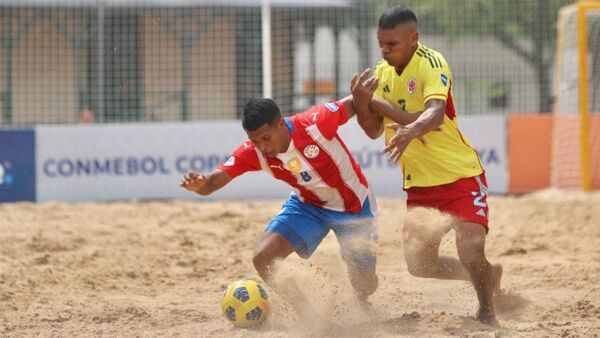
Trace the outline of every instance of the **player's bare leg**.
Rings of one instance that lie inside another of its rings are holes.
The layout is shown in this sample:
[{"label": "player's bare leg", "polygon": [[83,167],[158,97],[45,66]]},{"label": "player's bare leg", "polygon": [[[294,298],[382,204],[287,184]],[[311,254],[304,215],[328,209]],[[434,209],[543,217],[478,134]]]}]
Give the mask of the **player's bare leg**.
[{"label": "player's bare leg", "polygon": [[278,233],[270,231],[265,231],[261,236],[255,248],[253,256],[253,262],[254,266],[261,278],[266,283],[276,292],[290,305],[290,309],[296,312],[296,315],[300,317],[306,317],[307,313],[311,314],[309,301],[304,295],[301,287],[294,281],[287,281],[283,284],[279,283],[274,274],[274,267],[277,262],[284,259],[294,251],[293,246],[285,237]]},{"label": "player's bare leg", "polygon": [[460,260],[469,274],[474,287],[476,291],[479,302],[479,308],[477,312],[477,318],[480,322],[491,325],[498,325],[495,314],[493,294],[500,288],[500,280],[502,276],[502,266],[498,264],[493,267],[485,256],[485,245],[486,229],[479,224],[471,222],[462,222],[455,225],[457,250]]},{"label": "player's bare leg", "polygon": [[425,231],[417,225],[407,223],[403,230],[404,242],[404,253],[409,273],[414,276],[424,278],[432,278],[471,281],[470,275],[459,260],[452,257],[439,255],[439,248],[442,237],[452,228],[448,227],[438,229],[434,232],[430,231]]},{"label": "player's bare leg", "polygon": [[[369,296],[377,290],[378,284],[378,278],[376,272],[376,258],[378,245],[376,240],[377,236],[376,233],[362,233],[357,230],[350,236],[340,236],[336,233],[340,245],[342,257],[347,265],[349,280],[361,305],[368,309],[371,307],[367,300]],[[362,227],[369,226],[373,231],[377,231],[373,224],[365,225],[356,224],[347,224],[348,229],[354,226]]]},{"label": "player's bare leg", "polygon": [[503,267],[501,264],[497,263],[493,265],[494,269],[495,284],[494,285],[494,295],[501,293],[501,281],[503,274]]},{"label": "player's bare leg", "polygon": [[369,296],[375,292],[378,286],[378,279],[375,268],[367,269],[359,269],[355,268],[352,264],[348,264],[348,271],[349,277],[351,284],[356,292],[357,297],[362,304],[366,304]]},{"label": "player's bare leg", "polygon": [[253,265],[262,279],[267,283],[269,283],[272,277],[274,265],[277,261],[285,258],[294,251],[294,250],[291,244],[285,237],[278,233],[270,231],[265,231],[261,236],[255,248],[253,256]]}]

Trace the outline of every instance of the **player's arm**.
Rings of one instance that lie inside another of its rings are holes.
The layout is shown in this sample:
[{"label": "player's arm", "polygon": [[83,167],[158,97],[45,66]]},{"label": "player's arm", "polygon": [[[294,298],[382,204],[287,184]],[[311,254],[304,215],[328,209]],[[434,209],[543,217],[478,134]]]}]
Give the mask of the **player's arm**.
[{"label": "player's arm", "polygon": [[354,106],[353,101],[354,101],[352,95],[349,95],[337,101],[344,105],[344,110],[346,114],[348,119],[349,119],[356,115],[356,110]]},{"label": "player's arm", "polygon": [[414,113],[409,113],[395,106],[389,102],[381,98],[374,96],[369,103],[367,108],[359,113],[356,105],[354,105],[355,111],[354,113],[357,114],[357,119],[362,129],[366,132],[368,136],[374,139],[378,138],[383,132],[383,118],[386,117],[402,125],[407,125],[416,121],[422,112]]},{"label": "player's arm", "polygon": [[420,116],[421,112],[415,113],[409,113],[405,111],[385,100],[376,96],[374,96],[369,104],[369,108],[373,115],[374,114],[383,117],[387,117],[396,122],[403,125],[407,125],[416,121],[419,116]]},{"label": "player's arm", "polygon": [[435,99],[431,99],[426,102],[424,111],[418,117],[415,121],[405,126],[398,123],[387,125],[391,128],[395,130],[395,134],[390,140],[388,145],[383,150],[384,153],[392,151],[392,153],[387,159],[396,163],[412,139],[421,137],[425,134],[443,125],[446,106],[445,100]]},{"label": "player's arm", "polygon": [[369,77],[370,72],[370,68],[368,68],[359,76],[355,73],[351,81],[351,90],[353,98],[353,105],[356,112],[358,122],[361,127],[370,138],[375,139],[379,137],[383,132],[383,117],[373,113],[369,107],[369,105],[378,86],[378,79],[374,76]]},{"label": "player's arm", "polygon": [[383,125],[383,118],[384,117],[372,112],[368,107],[363,110],[358,110],[357,116],[357,120],[360,126],[367,135],[372,139],[376,139],[382,135],[384,130]]},{"label": "player's arm", "polygon": [[209,195],[218,190],[230,182],[232,179],[229,175],[220,169],[216,169],[211,173],[207,175],[202,175],[195,172],[190,172],[184,176],[181,182],[180,186],[188,190],[204,196]]},{"label": "player's arm", "polygon": [[442,125],[444,121],[444,117],[446,109],[446,103],[444,100],[436,99],[432,99],[427,101],[425,105],[425,110],[418,117],[415,121],[406,125],[410,129],[414,132],[414,137],[419,137],[435,129]]},{"label": "player's arm", "polygon": [[[383,123],[383,117],[388,117],[398,123],[405,125],[415,121],[420,113],[416,114],[410,114],[394,106],[390,103],[378,97],[373,97],[371,102],[368,104],[370,112],[368,113],[377,115],[378,119],[378,123]],[[358,119],[359,115],[352,94],[339,100],[340,103],[344,104],[346,114],[349,119],[356,115]],[[379,113],[372,113],[376,111]]]}]

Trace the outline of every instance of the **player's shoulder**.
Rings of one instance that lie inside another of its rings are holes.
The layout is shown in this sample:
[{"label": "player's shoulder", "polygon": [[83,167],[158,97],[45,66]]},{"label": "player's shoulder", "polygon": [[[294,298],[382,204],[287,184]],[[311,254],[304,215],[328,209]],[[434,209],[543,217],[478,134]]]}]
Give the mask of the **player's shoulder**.
[{"label": "player's shoulder", "polygon": [[318,105],[316,105],[308,108],[291,116],[288,118],[290,122],[294,125],[300,125],[308,123],[310,123],[311,118],[311,114],[318,112]]},{"label": "player's shoulder", "polygon": [[300,113],[298,113],[292,117],[292,122],[298,123],[302,122],[306,122],[313,123],[318,120],[317,117],[321,118],[325,116],[324,114],[333,113],[340,111],[343,107],[343,103],[333,101],[329,102],[315,105],[307,109]]},{"label": "player's shoulder", "polygon": [[394,67],[393,67],[387,63],[388,62],[382,59],[383,60],[379,61],[375,67],[375,69],[374,73],[378,76],[380,76],[387,72],[394,70],[395,71]]},{"label": "player's shoulder", "polygon": [[419,61],[421,65],[426,69],[444,69],[449,67],[443,55],[438,51],[430,48],[420,43],[415,54]]},{"label": "player's shoulder", "polygon": [[376,64],[375,69],[375,70],[380,69],[384,69],[382,68],[390,65],[383,59],[381,60]]},{"label": "player's shoulder", "polygon": [[255,153],[256,148],[253,142],[249,140],[247,140],[239,146],[235,151],[234,153],[238,155],[242,155],[251,154]]},{"label": "player's shoulder", "polygon": [[260,169],[260,162],[258,157],[258,153],[257,149],[253,143],[249,139],[241,144],[233,151],[232,155],[223,165],[223,167],[240,167],[251,168],[251,170],[256,170]]},{"label": "player's shoulder", "polygon": [[251,140],[247,140],[240,146],[244,147],[244,149],[254,150],[255,146],[253,142]]}]

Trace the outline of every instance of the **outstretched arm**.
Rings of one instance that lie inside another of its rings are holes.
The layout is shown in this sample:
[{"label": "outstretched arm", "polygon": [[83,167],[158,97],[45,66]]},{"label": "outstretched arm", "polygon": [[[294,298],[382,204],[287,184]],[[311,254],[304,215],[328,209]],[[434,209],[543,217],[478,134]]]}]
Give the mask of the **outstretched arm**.
[{"label": "outstretched arm", "polygon": [[195,172],[188,172],[181,181],[180,186],[188,190],[204,196],[212,194],[214,191],[218,190],[230,182],[232,179],[229,175],[220,169],[217,169],[208,175],[202,175]]}]

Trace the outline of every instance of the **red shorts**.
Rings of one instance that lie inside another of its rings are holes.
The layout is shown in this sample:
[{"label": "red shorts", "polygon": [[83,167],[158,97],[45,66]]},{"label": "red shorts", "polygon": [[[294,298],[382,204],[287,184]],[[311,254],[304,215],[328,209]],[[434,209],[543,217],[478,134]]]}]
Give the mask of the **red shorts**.
[{"label": "red shorts", "polygon": [[438,186],[426,187],[414,187],[406,189],[407,195],[407,208],[421,207],[432,208],[451,215],[460,220],[482,224],[488,230],[488,205],[486,200],[488,191],[485,174],[480,175],[473,177],[460,179],[455,182]]}]

